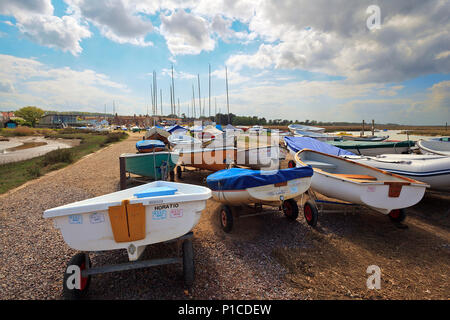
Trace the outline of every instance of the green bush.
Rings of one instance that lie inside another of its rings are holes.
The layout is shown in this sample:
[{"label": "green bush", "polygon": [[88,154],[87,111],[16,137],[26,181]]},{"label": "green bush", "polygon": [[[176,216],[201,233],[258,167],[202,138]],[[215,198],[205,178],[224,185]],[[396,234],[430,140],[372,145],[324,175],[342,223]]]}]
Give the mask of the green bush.
[{"label": "green bush", "polygon": [[72,151],[69,149],[59,149],[52,151],[44,155],[44,157],[42,161],[43,166],[54,165],[52,164],[61,163],[71,163],[74,161],[74,157]]}]

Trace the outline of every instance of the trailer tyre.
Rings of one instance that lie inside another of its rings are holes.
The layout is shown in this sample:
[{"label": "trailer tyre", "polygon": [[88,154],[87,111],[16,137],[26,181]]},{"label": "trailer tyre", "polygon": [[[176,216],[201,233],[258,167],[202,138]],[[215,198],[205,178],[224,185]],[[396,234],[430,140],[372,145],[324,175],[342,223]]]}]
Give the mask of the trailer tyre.
[{"label": "trailer tyre", "polygon": [[228,233],[231,232],[231,231],[233,227],[233,217],[232,212],[230,207],[226,205],[225,205],[221,207],[220,212],[220,223],[223,230],[224,231]]},{"label": "trailer tyre", "polygon": [[169,173],[170,181],[173,181],[171,182],[175,181],[175,174],[174,170],[171,170]]},{"label": "trailer tyre", "polygon": [[390,220],[396,223],[400,223],[404,221],[406,217],[406,213],[405,213],[404,209],[395,209],[388,213]]},{"label": "trailer tyre", "polygon": [[310,226],[314,227],[317,225],[318,217],[318,210],[314,203],[312,201],[308,200],[304,205],[303,209],[304,215],[306,221]]},{"label": "trailer tyre", "polygon": [[176,171],[177,179],[182,179],[182,170],[180,166],[177,166]]},{"label": "trailer tyre", "polygon": [[284,213],[286,217],[290,220],[295,221],[298,217],[299,211],[297,203],[294,199],[289,199],[285,201],[284,200],[282,207]]},{"label": "trailer tyre", "polygon": [[184,281],[185,285],[189,288],[193,285],[194,281],[195,274],[194,259],[194,252],[192,242],[191,240],[185,240],[183,243],[182,247],[183,253],[183,273]]},{"label": "trailer tyre", "polygon": [[85,298],[91,281],[91,276],[81,277],[80,282],[80,289],[72,288],[74,289],[68,288],[68,281],[73,280],[73,273],[68,273],[67,270],[69,267],[74,265],[79,267],[81,272],[86,269],[86,259],[88,263],[88,268],[91,267],[91,262],[88,255],[85,253],[78,253],[72,257],[68,263],[64,274],[63,281],[63,295],[64,299],[69,300],[77,300]]}]

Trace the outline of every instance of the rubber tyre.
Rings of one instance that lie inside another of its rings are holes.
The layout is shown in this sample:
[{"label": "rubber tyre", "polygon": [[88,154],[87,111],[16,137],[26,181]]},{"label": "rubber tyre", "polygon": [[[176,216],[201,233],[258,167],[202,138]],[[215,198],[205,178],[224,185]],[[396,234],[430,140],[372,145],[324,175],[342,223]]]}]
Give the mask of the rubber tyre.
[{"label": "rubber tyre", "polygon": [[182,179],[182,170],[180,166],[177,166],[176,169],[176,173],[177,179]]},{"label": "rubber tyre", "polygon": [[222,206],[219,213],[220,223],[221,226],[223,231],[227,233],[231,232],[231,231],[233,227],[233,218],[232,211],[230,207],[226,205]]},{"label": "rubber tyre", "polygon": [[298,218],[299,210],[297,202],[293,199],[289,199],[285,201],[284,200],[282,207],[284,214],[288,219],[294,221]]},{"label": "rubber tyre", "polygon": [[296,162],[293,160],[289,160],[288,163],[288,168],[292,168],[296,167]]},{"label": "rubber tyre", "polygon": [[406,213],[405,213],[404,209],[395,209],[395,210],[390,211],[388,215],[391,221],[396,223],[400,223],[404,221],[406,217]]},{"label": "rubber tyre", "polygon": [[175,180],[175,174],[174,170],[171,170],[169,173],[169,177],[170,181],[174,182]]},{"label": "rubber tyre", "polygon": [[318,210],[313,201],[308,200],[304,205],[303,210],[305,219],[309,226],[315,227],[317,225],[318,217]]},{"label": "rubber tyre", "polygon": [[184,240],[182,245],[183,257],[183,275],[185,286],[189,288],[193,285],[195,276],[194,254],[193,245],[191,240]]},{"label": "rubber tyre", "polygon": [[[78,253],[72,257],[68,263],[66,269],[64,273],[63,282],[63,298],[67,300],[78,300],[83,299],[86,297],[89,287],[91,279],[91,275],[86,278],[82,278],[81,283],[81,289],[69,289],[67,286],[67,280],[72,275],[66,272],[68,267],[72,265],[77,265],[81,270],[85,270],[86,253]],[[91,266],[91,262],[88,255],[88,262],[90,268]]]}]

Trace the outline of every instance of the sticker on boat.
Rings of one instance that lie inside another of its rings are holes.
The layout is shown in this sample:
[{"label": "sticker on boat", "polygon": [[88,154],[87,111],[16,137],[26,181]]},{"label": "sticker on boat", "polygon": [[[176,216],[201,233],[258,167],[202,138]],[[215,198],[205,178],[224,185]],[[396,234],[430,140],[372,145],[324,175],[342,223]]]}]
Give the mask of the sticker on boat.
[{"label": "sticker on boat", "polygon": [[170,212],[170,217],[173,218],[181,218],[183,215],[183,209],[171,209]]},{"label": "sticker on boat", "polygon": [[67,218],[69,219],[69,224],[81,224],[83,223],[82,219],[82,215],[71,215]]},{"label": "sticker on boat", "polygon": [[367,191],[368,192],[375,192],[376,191],[376,187],[374,186],[368,186]]},{"label": "sticker on boat", "polygon": [[94,213],[90,215],[89,219],[91,224],[103,223],[105,220],[104,215],[101,213]]},{"label": "sticker on boat", "polygon": [[152,220],[163,220],[167,218],[167,211],[165,210],[156,210],[152,212]]}]

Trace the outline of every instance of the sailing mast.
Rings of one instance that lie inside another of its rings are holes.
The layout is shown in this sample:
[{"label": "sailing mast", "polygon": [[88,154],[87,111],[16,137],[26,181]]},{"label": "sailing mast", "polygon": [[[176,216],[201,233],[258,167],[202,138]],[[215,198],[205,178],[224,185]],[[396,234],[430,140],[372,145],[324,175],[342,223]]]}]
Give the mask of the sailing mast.
[{"label": "sailing mast", "polygon": [[209,117],[211,117],[211,66],[209,63]]},{"label": "sailing mast", "polygon": [[193,105],[193,116],[194,120],[196,118],[195,101],[195,96],[194,85],[192,85],[193,99],[192,97]]},{"label": "sailing mast", "polygon": [[198,73],[198,88],[199,94],[198,98],[199,104],[199,117],[203,116],[202,115],[201,100],[200,86],[200,82],[199,75]]},{"label": "sailing mast", "polygon": [[172,95],[171,100],[173,103],[173,110],[172,114],[175,114],[176,113],[175,106],[175,102],[174,85],[174,78],[173,63],[172,66],[172,89],[171,93]]},{"label": "sailing mast", "polygon": [[161,117],[163,114],[162,99],[162,89],[160,89],[160,103]]},{"label": "sailing mast", "polygon": [[230,116],[229,103],[228,86],[227,69],[226,65],[225,67],[226,75],[226,86],[227,100],[227,104],[228,120],[228,124],[230,124]]}]

